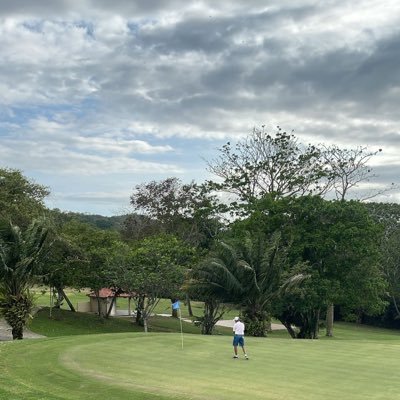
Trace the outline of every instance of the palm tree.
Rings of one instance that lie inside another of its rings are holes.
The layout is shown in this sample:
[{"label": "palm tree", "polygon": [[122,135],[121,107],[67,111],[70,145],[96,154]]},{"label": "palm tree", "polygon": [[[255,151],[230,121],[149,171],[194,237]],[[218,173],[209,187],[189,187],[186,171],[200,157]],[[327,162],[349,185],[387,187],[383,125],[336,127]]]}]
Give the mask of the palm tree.
[{"label": "palm tree", "polygon": [[[243,238],[230,242],[219,242],[213,256],[208,258],[190,272],[189,279],[186,284],[185,289],[190,291],[194,297],[205,302],[205,314],[203,319],[211,324],[217,322],[216,301],[237,303],[242,309],[247,333],[254,336],[265,336],[271,312],[271,304],[274,298],[278,297],[283,289],[289,290],[299,284],[304,278],[300,273],[289,277],[284,272],[287,268],[287,246],[282,244],[280,233],[276,232],[268,237],[262,233],[254,234],[246,233]],[[207,310],[212,310],[215,315],[207,315]],[[198,298],[201,293],[203,298]]]},{"label": "palm tree", "polygon": [[48,230],[39,220],[33,222],[24,230],[10,222],[2,229],[0,229],[0,312],[11,327],[13,339],[23,339],[23,329],[27,322],[31,314],[33,306],[33,299],[29,290],[33,283],[36,276],[40,258],[43,252],[48,234]]},{"label": "palm tree", "polygon": [[197,317],[200,321],[203,334],[212,334],[215,325],[222,317],[225,311],[224,302],[233,302],[242,296],[243,288],[239,279],[240,275],[240,269],[248,267],[241,263],[235,251],[234,247],[224,242],[219,242],[214,254],[204,260],[188,272],[188,276],[183,288],[190,297],[204,302],[204,313],[202,317]]}]

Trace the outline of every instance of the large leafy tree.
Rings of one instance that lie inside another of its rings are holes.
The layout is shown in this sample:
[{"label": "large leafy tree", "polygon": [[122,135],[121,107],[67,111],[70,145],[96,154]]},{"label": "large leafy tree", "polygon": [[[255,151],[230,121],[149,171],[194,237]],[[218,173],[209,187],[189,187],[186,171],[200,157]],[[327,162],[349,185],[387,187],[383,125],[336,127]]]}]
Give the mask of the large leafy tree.
[{"label": "large leafy tree", "polygon": [[[138,237],[138,233],[144,237],[164,233],[177,236],[190,246],[196,247],[199,253],[205,253],[212,245],[222,227],[216,196],[205,190],[204,186],[191,182],[185,185],[177,178],[172,177],[159,181],[153,181],[136,186],[131,198],[131,203],[136,213],[126,219],[125,233],[132,232],[131,237]],[[189,314],[192,316],[191,302],[188,295],[187,300]],[[172,310],[172,314],[176,317],[176,310]]]},{"label": "large leafy tree", "polygon": [[196,267],[191,270],[185,286],[195,297],[205,302],[205,310],[202,319],[203,333],[211,334],[214,326],[222,314],[224,302],[233,303],[241,308],[246,324],[246,333],[255,336],[265,336],[267,329],[267,323],[271,318],[272,303],[279,295],[283,287],[288,288],[295,285],[303,276],[299,274],[291,276],[285,274],[287,259],[287,250],[282,243],[279,231],[270,235],[260,232],[251,234],[247,232],[225,241],[219,242],[213,252]]},{"label": "large leafy tree", "polygon": [[36,279],[39,271],[40,260],[43,255],[49,230],[39,221],[34,221],[27,228],[23,229],[11,223],[1,226],[0,231],[0,312],[11,327],[13,339],[23,339],[23,329],[27,322],[31,314],[33,306],[33,299],[30,290]]},{"label": "large leafy tree", "polygon": [[388,294],[394,307],[397,318],[400,318],[400,308],[399,304],[400,298],[400,215],[400,205],[395,203],[367,203],[366,206],[374,220],[379,223],[383,230],[380,243],[381,257],[381,262],[380,264],[382,273],[386,279],[388,284]]},{"label": "large leafy tree", "polygon": [[49,193],[48,188],[34,182],[23,175],[21,171],[14,169],[4,168],[0,168],[0,219],[11,221],[18,226],[25,227],[30,223],[32,219],[43,215],[45,210],[44,199]]},{"label": "large leafy tree", "polygon": [[[112,261],[123,245],[118,232],[109,230],[105,231],[84,223],[73,220],[64,225],[62,229],[62,233],[63,244],[67,246],[66,248],[61,247],[61,252],[69,256],[64,261],[64,268],[60,272],[53,275],[53,284],[69,285],[78,288],[89,288],[93,290],[97,297],[99,315],[106,316],[101,314],[99,294],[100,289],[106,287],[113,287],[115,283],[116,268],[116,264]],[[74,253],[70,252],[74,249]]]},{"label": "large leafy tree", "polygon": [[197,316],[197,320],[201,322],[202,334],[212,335],[216,323],[222,318],[225,311],[225,304],[237,301],[241,298],[243,291],[243,286],[240,280],[241,270],[246,267],[241,263],[240,259],[233,246],[224,242],[218,242],[208,256],[188,270],[183,288],[192,298],[204,302],[204,309],[203,316]]},{"label": "large leafy tree", "polygon": [[328,193],[341,200],[348,199],[350,194],[357,195],[359,199],[367,199],[392,189],[394,184],[387,188],[372,191],[363,189],[363,185],[375,177],[373,170],[370,165],[371,159],[380,153],[381,149],[376,151],[360,146],[348,149],[339,147],[335,145],[329,146],[308,144],[304,145],[293,135],[282,131],[279,127],[275,134],[268,134],[263,125],[262,129],[255,129],[247,137],[233,145],[229,142],[222,147],[217,158],[208,162],[208,169],[218,177],[217,182],[209,182],[210,188],[224,191],[235,194],[240,200],[246,204],[269,194],[277,198],[310,195],[319,195],[324,197]]},{"label": "large leafy tree", "polygon": [[310,275],[310,279],[304,283],[303,291],[299,291],[297,297],[292,293],[285,304],[275,314],[285,325],[296,324],[299,328],[301,337],[316,337],[319,327],[306,325],[316,324],[320,312],[326,309],[328,304],[339,304],[353,311],[375,313],[382,310],[383,305],[384,282],[379,271],[379,254],[377,246],[380,235],[379,228],[369,216],[364,206],[358,202],[328,201],[316,196],[306,196],[299,198],[288,198],[276,200],[267,197],[258,202],[257,209],[249,219],[244,222],[247,228],[270,230],[280,225],[283,239],[291,243],[289,254],[291,268],[299,262],[307,263],[308,267],[304,272]]},{"label": "large leafy tree", "polygon": [[268,194],[278,197],[291,196],[299,196],[307,194],[325,194],[330,187],[331,181],[326,162],[323,158],[321,149],[314,145],[303,146],[294,135],[282,131],[279,127],[275,134],[270,134],[263,128],[255,130],[243,140],[239,141],[235,146],[228,142],[220,150],[219,157],[208,162],[209,170],[219,178],[218,182],[211,182],[211,188],[232,193],[238,196],[241,201],[248,202]]},{"label": "large leafy tree", "polygon": [[[70,228],[71,222],[62,225],[57,226],[52,233],[53,238],[53,243],[50,251],[46,255],[42,261],[42,283],[49,286],[54,304],[54,308],[60,308],[62,304],[65,300],[71,311],[75,312],[75,308],[65,292],[65,287],[82,287],[83,281],[80,277],[86,267],[87,259],[83,249],[75,235],[68,232]],[[50,315],[52,312],[52,307],[50,307]]]},{"label": "large leafy tree", "polygon": [[161,298],[169,298],[174,299],[180,297],[181,293],[181,287],[183,283],[186,270],[192,263],[196,262],[196,253],[194,248],[186,244],[174,236],[164,234],[157,236],[147,238],[135,244],[135,246],[126,262],[126,266],[118,278],[118,283],[126,292],[130,292],[133,295],[136,302],[137,318],[137,322],[143,325],[146,332],[148,328],[148,320],[157,304]]},{"label": "large leafy tree", "polygon": [[[331,175],[332,185],[331,190],[338,200],[344,201],[351,197],[356,198],[362,201],[373,198],[383,193],[393,189],[397,186],[393,183],[388,187],[383,188],[371,189],[370,185],[364,185],[377,176],[370,165],[372,158],[378,155],[383,149],[379,149],[375,151],[363,146],[348,149],[346,148],[341,148],[336,145],[332,145],[323,147],[322,155],[325,160]],[[326,320],[327,332],[327,336],[333,336],[334,308],[334,304],[330,304],[327,309]]]},{"label": "large leafy tree", "polygon": [[[215,197],[203,189],[204,187],[193,182],[186,184],[182,183],[178,178],[168,178],[161,181],[153,181],[141,184],[136,186],[134,192],[131,196],[131,203],[136,213],[141,214],[149,218],[148,224],[155,230],[155,225],[150,223],[156,221],[158,229],[158,233],[165,233],[174,235],[191,245],[208,248],[219,231],[221,227],[217,212],[217,201]],[[132,221],[137,224],[140,222],[143,230],[143,217],[140,221],[136,218]]]},{"label": "large leafy tree", "polygon": [[77,287],[75,288],[98,286],[110,287],[113,274],[112,265],[109,261],[113,256],[113,252],[119,252],[119,246],[124,246],[117,230],[106,230],[97,228],[95,224],[91,224],[87,222],[82,222],[80,214],[62,213],[58,210],[52,210],[51,215],[55,233],[51,250],[43,261],[43,283],[48,284],[54,293],[55,307],[59,307],[63,301],[66,301],[72,311],[76,311],[65,291],[65,287]]}]

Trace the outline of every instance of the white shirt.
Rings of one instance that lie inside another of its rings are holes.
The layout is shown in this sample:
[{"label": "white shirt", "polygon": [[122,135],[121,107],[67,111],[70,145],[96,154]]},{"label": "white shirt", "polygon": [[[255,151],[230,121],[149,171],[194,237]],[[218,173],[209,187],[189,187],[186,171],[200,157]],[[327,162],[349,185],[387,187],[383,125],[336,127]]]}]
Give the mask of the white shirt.
[{"label": "white shirt", "polygon": [[233,331],[235,334],[236,335],[244,335],[245,325],[240,321],[236,321],[233,327]]}]

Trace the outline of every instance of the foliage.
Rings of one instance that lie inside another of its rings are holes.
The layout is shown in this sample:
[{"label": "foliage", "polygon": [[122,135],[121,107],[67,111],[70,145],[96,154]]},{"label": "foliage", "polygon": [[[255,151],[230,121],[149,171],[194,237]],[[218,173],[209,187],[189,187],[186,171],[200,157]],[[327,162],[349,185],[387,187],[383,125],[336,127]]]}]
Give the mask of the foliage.
[{"label": "foliage", "polygon": [[361,188],[360,184],[365,183],[376,177],[372,169],[368,164],[373,157],[379,154],[383,150],[371,151],[367,147],[359,146],[353,149],[339,148],[336,144],[329,147],[325,146],[322,152],[322,158],[326,161],[332,180],[332,190],[338,200],[343,200],[347,199],[349,194],[359,188],[358,198],[361,200],[367,200],[395,188],[394,182],[389,188],[374,190],[364,190],[364,194],[361,194]]},{"label": "foliage", "polygon": [[[254,210],[249,218],[237,223],[236,231],[245,229],[256,234],[261,231],[269,233],[279,228],[282,241],[288,248],[286,272],[289,276],[295,276],[300,273],[304,275],[310,275],[310,279],[305,282],[288,296],[283,296],[274,312],[285,326],[297,325],[299,329],[297,333],[308,332],[306,336],[318,331],[318,326],[306,327],[305,324],[317,324],[320,313],[331,303],[340,304],[351,310],[359,312],[377,313],[383,309],[384,305],[382,298],[386,286],[379,271],[379,254],[377,246],[380,233],[379,227],[372,221],[363,205],[354,201],[327,201],[317,196],[306,196],[298,198],[274,199],[267,196],[254,204]],[[299,271],[297,265],[303,265]]]},{"label": "foliage", "polygon": [[85,223],[93,227],[103,230],[111,230],[120,231],[123,227],[124,222],[128,215],[106,216],[96,214],[92,214],[73,212],[65,212],[58,209],[54,209],[50,211],[53,218],[58,221],[61,225],[65,223],[69,222],[73,220],[83,223]]},{"label": "foliage", "polygon": [[0,311],[12,328],[13,339],[23,339],[23,327],[25,326],[33,308],[33,300],[29,290],[35,281],[38,270],[39,262],[44,250],[48,233],[48,229],[44,226],[42,221],[35,221],[24,230],[11,223],[7,224],[0,229]]},{"label": "foliage", "polygon": [[179,297],[180,289],[183,283],[185,271],[191,263],[196,262],[196,253],[194,248],[188,246],[177,238],[171,235],[159,235],[161,236],[151,237],[143,240],[138,243],[125,261],[125,265],[118,278],[117,283],[123,290],[134,295],[138,317],[138,322],[142,323],[147,330],[147,321],[156,306],[161,298],[175,298]]},{"label": "foliage", "polygon": [[118,247],[122,245],[119,234],[113,231],[106,231],[95,228],[87,224],[75,221],[71,221],[64,226],[62,231],[63,235],[73,248],[76,248],[75,253],[79,254],[79,262],[74,270],[73,286],[78,287],[88,287],[95,290],[110,286],[110,278],[113,274],[109,267],[109,259],[121,249]]},{"label": "foliage", "polygon": [[400,205],[392,203],[367,203],[366,205],[373,219],[382,226],[383,232],[380,243],[381,257],[381,270],[388,283],[388,292],[398,318],[400,318],[400,312],[398,302],[400,298],[400,218]]},{"label": "foliage", "polygon": [[[64,298],[68,301],[64,289],[65,285],[76,288],[89,288],[93,290],[97,296],[98,300],[98,311],[101,315],[100,301],[98,297],[99,290],[104,287],[112,288],[116,287],[116,282],[121,266],[116,264],[118,256],[125,254],[128,250],[127,245],[123,243],[118,232],[111,230],[102,230],[94,227],[88,224],[79,222],[75,220],[71,220],[61,225],[55,245],[54,250],[45,260],[44,267],[47,273],[45,283],[54,286],[59,293],[59,300]],[[69,307],[73,310],[71,302]]]},{"label": "foliage", "polygon": [[208,162],[208,170],[219,178],[216,182],[208,181],[209,190],[219,190],[231,193],[237,196],[241,203],[233,201],[231,205],[233,212],[237,212],[250,203],[267,195],[277,198],[288,197],[299,197],[309,195],[315,195],[324,196],[332,193],[340,200],[345,200],[349,194],[354,193],[357,188],[361,199],[369,199],[394,188],[394,183],[391,187],[380,190],[362,192],[362,184],[369,181],[375,177],[372,168],[368,165],[372,158],[379,154],[381,150],[373,151],[361,146],[352,149],[340,148],[336,145],[325,146],[300,143],[293,133],[287,134],[279,126],[274,134],[269,134],[263,125],[261,129],[254,128],[253,132],[234,146],[228,141],[220,150],[219,157]]},{"label": "foliage", "polygon": [[208,163],[209,170],[217,176],[222,179],[222,183],[211,183],[211,187],[232,193],[238,196],[240,200],[248,202],[268,194],[278,197],[311,194],[324,194],[330,187],[330,176],[326,168],[326,164],[321,155],[321,150],[312,145],[302,146],[294,135],[283,132],[279,126],[275,135],[271,135],[266,132],[263,125],[262,129],[254,129],[252,133],[233,147],[229,141],[220,150],[220,156]]},{"label": "foliage", "polygon": [[0,168],[0,219],[5,220],[11,220],[16,225],[23,227],[27,226],[33,218],[41,217],[45,211],[44,198],[49,195],[49,190],[44,186],[35,183],[24,176],[20,170],[5,168]]},{"label": "foliage", "polygon": [[285,282],[282,278],[286,265],[286,256],[287,250],[283,247],[279,232],[268,236],[260,232],[252,235],[247,231],[243,235],[233,240],[218,243],[212,254],[190,271],[185,287],[194,298],[204,300],[205,307],[204,321],[219,321],[212,315],[208,315],[206,310],[215,310],[219,303],[230,302],[240,305],[243,312],[247,333],[254,336],[265,336],[267,328],[267,322],[270,317],[272,301],[279,295],[282,285],[292,282],[296,277],[288,277]]},{"label": "foliage", "polygon": [[[193,182],[184,185],[178,178],[168,178],[159,182],[154,181],[136,186],[134,192],[131,197],[131,203],[135,211],[142,213],[149,218],[148,222],[151,229],[155,230],[154,221],[156,221],[158,229],[157,233],[166,233],[175,235],[191,245],[208,248],[221,227],[217,213],[217,202],[215,197]],[[135,223],[141,222],[143,227],[143,218],[139,219],[137,217],[131,221]]]},{"label": "foliage", "polygon": [[200,322],[203,334],[212,334],[216,323],[222,318],[225,310],[224,303],[236,300],[242,292],[242,285],[239,279],[239,275],[238,271],[241,267],[237,262],[235,251],[229,244],[222,242],[218,242],[213,252],[207,257],[190,269],[189,268],[183,288],[188,293],[191,298],[204,302],[203,315],[195,318]]}]

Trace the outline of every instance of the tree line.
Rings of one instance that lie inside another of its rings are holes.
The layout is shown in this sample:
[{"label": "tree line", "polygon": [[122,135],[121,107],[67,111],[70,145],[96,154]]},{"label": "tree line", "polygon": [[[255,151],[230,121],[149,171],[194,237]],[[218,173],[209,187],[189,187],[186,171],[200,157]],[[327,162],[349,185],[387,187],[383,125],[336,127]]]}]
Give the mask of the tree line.
[{"label": "tree line", "polygon": [[334,310],[338,310],[342,318],[359,322],[366,318],[378,318],[393,307],[394,316],[400,316],[398,301],[400,294],[400,254],[398,249],[400,206],[396,204],[375,203],[370,201],[375,195],[390,189],[355,191],[374,176],[368,162],[382,150],[371,151],[367,148],[344,149],[337,146],[303,145],[295,136],[279,129],[271,135],[262,126],[234,145],[228,142],[219,150],[218,157],[208,162],[208,169],[216,178],[200,184],[195,182],[183,183],[176,176],[135,186],[130,199],[133,212],[123,218],[114,218],[112,224],[100,216],[92,218],[45,208],[44,201],[49,189],[26,178],[21,171],[6,168],[0,169],[0,311],[12,327],[14,339],[22,338],[22,329],[31,315],[33,300],[30,288],[37,283],[44,283],[53,289],[57,307],[64,300],[74,309],[65,292],[65,287],[90,288],[97,295],[99,316],[103,317],[99,296],[100,288],[111,288],[115,298],[122,292],[130,293],[135,301],[135,320],[147,330],[148,320],[160,298],[183,299],[191,313],[191,300],[203,301],[203,315],[193,317],[200,323],[203,334],[212,334],[216,323],[230,306],[239,308],[249,335],[266,336],[273,318],[280,320],[293,338],[317,338],[323,320],[327,335],[333,335]]}]

